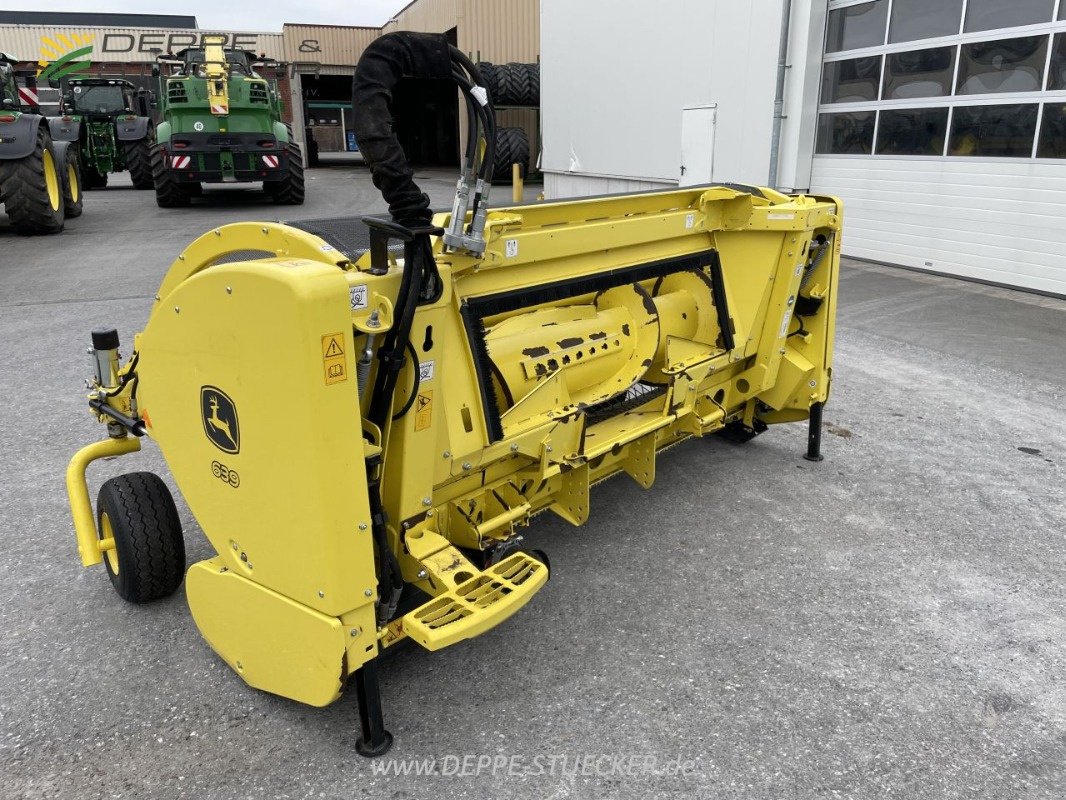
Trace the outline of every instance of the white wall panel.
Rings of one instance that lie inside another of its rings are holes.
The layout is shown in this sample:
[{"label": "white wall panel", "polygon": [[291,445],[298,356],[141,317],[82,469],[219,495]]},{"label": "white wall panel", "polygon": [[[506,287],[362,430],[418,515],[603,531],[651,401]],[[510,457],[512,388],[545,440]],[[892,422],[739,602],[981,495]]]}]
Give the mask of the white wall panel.
[{"label": "white wall panel", "polygon": [[845,211],[843,251],[846,255],[1053,293],[1066,296],[1066,164],[1035,161],[862,158],[815,156],[811,191],[841,197]]},{"label": "white wall panel", "polygon": [[717,103],[714,180],[765,183],[767,178],[782,0],[739,3],[734,0],[659,0],[654,3],[621,3],[614,0],[541,0],[543,170],[549,172],[609,176],[641,182],[675,182],[679,179],[682,108]]}]

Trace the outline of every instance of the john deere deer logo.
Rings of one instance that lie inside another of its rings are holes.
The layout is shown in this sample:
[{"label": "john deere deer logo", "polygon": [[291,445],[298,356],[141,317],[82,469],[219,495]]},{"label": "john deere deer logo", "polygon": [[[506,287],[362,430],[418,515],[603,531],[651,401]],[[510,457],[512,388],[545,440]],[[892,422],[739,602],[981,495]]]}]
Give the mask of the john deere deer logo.
[{"label": "john deere deer logo", "polygon": [[201,410],[205,433],[210,441],[223,452],[234,454],[238,453],[240,448],[240,437],[239,424],[235,404],[223,391],[213,386],[203,386],[201,390]]}]

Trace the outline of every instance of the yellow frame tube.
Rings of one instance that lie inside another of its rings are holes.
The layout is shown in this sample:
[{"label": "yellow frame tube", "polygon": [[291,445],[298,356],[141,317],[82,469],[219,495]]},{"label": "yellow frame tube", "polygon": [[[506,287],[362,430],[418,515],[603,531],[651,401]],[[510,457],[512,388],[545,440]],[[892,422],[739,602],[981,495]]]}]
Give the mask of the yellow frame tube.
[{"label": "yellow frame tube", "polygon": [[100,544],[86,479],[86,470],[90,463],[101,458],[111,457],[139,451],[141,446],[139,437],[126,437],[119,439],[109,439],[93,443],[82,448],[72,458],[66,471],[66,485],[72,514],[79,554],[83,565],[87,567],[101,563],[103,549]]}]

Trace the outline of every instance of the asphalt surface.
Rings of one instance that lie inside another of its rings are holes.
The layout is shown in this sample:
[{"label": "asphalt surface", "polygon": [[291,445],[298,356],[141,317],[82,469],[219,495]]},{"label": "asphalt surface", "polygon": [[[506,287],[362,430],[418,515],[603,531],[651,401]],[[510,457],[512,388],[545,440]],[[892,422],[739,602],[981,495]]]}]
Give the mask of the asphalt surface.
[{"label": "asphalt surface", "polygon": [[[0,221],[0,389],[7,402],[0,451],[0,798],[650,798],[1061,798],[1066,796],[1066,490],[1066,357],[1066,302],[849,261],[843,272],[833,397],[826,409],[825,462],[804,462],[805,425],[779,426],[745,446],[694,440],[661,456],[650,493],[619,477],[594,489],[592,519],[579,530],[545,513],[527,536],[551,555],[553,579],[526,610],[484,636],[433,655],[411,646],[383,663],[382,686],[395,759],[438,759],[437,771],[455,773],[464,756],[511,759],[480,774],[384,777],[354,753],[358,712],[352,695],[323,710],[250,690],[199,637],[182,596],[140,608],[119,601],[101,568],[81,569],[62,482],[68,457],[103,431],[86,413],[82,388],[90,327],[113,322],[129,344],[170,261],[191,239],[221,222],[378,211],[384,208],[364,169],[309,170],[307,206],[283,210],[241,192],[209,193],[203,205],[166,212],[121,180],[86,197],[85,214],[55,238],[20,238]],[[151,445],[142,455],[93,467],[92,490],[109,474],[151,468],[174,482]],[[689,760],[685,775],[625,774],[619,759]],[[191,562],[211,555],[206,540],[179,498]],[[441,205],[449,201],[453,177],[437,172],[422,184]]]}]

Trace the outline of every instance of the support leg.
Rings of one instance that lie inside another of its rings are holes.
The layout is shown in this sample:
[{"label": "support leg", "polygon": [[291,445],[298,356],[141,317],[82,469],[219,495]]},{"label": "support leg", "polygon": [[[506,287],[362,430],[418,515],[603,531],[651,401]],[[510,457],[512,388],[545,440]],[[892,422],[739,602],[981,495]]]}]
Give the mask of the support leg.
[{"label": "support leg", "polygon": [[807,461],[819,462],[823,460],[820,450],[821,448],[823,403],[815,403],[810,407],[808,441],[807,451],[804,457]]},{"label": "support leg", "polygon": [[384,755],[392,745],[393,737],[384,727],[377,671],[376,659],[368,662],[355,672],[352,678],[354,682],[357,696],[361,727],[361,734],[356,744],[357,753],[366,757],[378,757]]}]

